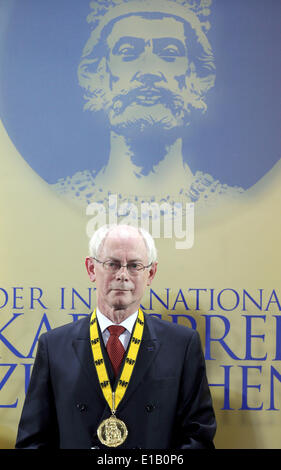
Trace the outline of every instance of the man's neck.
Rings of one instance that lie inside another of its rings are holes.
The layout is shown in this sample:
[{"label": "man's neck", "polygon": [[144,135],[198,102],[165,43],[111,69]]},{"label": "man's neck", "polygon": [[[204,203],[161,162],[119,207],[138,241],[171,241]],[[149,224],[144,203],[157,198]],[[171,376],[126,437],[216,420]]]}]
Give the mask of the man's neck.
[{"label": "man's neck", "polygon": [[101,313],[115,324],[119,324],[121,323],[138,310],[139,306],[132,306],[128,308],[120,309],[112,307],[110,307],[107,305],[102,303],[102,305],[98,300],[98,308]]},{"label": "man's neck", "polygon": [[[164,146],[164,155],[162,160],[154,166],[151,171],[144,175],[141,167],[133,163],[134,159],[134,154],[133,147],[129,145],[128,140],[123,136],[111,131],[111,137],[110,154],[108,164],[100,171],[95,180],[95,184],[103,188],[103,190],[109,190],[112,194],[120,192],[120,187],[124,188],[124,195],[133,196],[142,196],[151,195],[152,187],[154,196],[162,196],[168,192],[172,195],[178,194],[180,190],[189,187],[192,179],[192,174],[190,168],[183,163],[182,150],[182,140],[180,137]],[[147,155],[145,155],[143,160],[147,160]],[[148,151],[146,146],[146,152]]]}]

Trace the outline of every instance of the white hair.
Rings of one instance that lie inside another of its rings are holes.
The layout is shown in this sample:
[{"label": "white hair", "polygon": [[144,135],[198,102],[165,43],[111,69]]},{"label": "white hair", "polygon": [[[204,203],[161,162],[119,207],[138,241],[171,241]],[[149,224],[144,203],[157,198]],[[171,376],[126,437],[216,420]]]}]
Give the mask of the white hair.
[{"label": "white hair", "polygon": [[144,241],[147,249],[148,261],[149,264],[156,262],[157,258],[157,251],[153,237],[145,229],[141,228],[134,227],[123,224],[113,224],[111,225],[106,225],[102,226],[97,230],[95,231],[90,240],[89,245],[89,253],[91,257],[98,258],[99,252],[107,235],[112,229],[117,227],[126,228],[131,227],[135,229],[138,233],[142,235]]}]

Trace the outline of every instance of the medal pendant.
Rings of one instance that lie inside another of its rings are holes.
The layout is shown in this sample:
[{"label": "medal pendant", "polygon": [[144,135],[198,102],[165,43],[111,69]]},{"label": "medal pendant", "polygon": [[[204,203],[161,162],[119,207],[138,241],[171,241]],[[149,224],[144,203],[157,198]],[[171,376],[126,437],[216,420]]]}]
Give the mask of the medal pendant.
[{"label": "medal pendant", "polygon": [[126,438],[127,438],[128,432],[127,428],[124,422],[116,418],[117,417],[113,414],[111,417],[103,421],[99,426],[97,430],[98,437],[101,443],[109,447],[117,447],[125,442]]}]

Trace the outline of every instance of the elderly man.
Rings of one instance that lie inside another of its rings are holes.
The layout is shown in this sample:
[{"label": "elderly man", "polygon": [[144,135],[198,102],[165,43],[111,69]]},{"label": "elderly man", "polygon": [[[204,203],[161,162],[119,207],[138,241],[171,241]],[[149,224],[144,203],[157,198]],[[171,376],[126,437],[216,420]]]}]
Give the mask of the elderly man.
[{"label": "elderly man", "polygon": [[212,448],[216,426],[212,403],[206,378],[205,365],[198,333],[186,327],[159,320],[142,312],[140,305],[146,286],[151,284],[157,270],[156,251],[152,237],[144,230],[122,225],[101,227],[93,236],[90,242],[90,255],[85,261],[90,280],[96,283],[97,293],[97,308],[89,317],[46,333],[40,337],[36,359],[19,427],[16,448],[22,448],[120,448]]}]

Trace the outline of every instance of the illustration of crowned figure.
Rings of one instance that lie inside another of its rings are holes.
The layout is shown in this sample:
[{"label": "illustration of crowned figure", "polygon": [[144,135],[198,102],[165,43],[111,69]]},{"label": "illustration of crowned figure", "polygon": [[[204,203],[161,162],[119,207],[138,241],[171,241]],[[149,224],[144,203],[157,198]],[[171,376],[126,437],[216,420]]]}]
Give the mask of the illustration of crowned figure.
[{"label": "illustration of crowned figure", "polygon": [[[79,83],[83,90],[85,102],[84,109],[93,113],[102,111],[106,117],[108,137],[110,141],[109,153],[102,169],[97,172],[92,168],[83,169],[75,174],[58,180],[53,186],[56,192],[84,205],[97,201],[106,202],[110,194],[117,194],[120,201],[133,201],[138,204],[143,201],[194,202],[199,206],[214,206],[221,200],[237,200],[243,193],[243,189],[222,184],[210,175],[198,170],[193,174],[183,155],[183,140],[191,129],[194,116],[207,110],[205,98],[208,92],[215,85],[215,66],[212,48],[207,37],[210,24],[207,18],[210,14],[211,0],[97,0],[90,3],[91,11],[87,18],[92,30],[84,49],[78,69]],[[95,143],[93,142],[93,162],[95,158]]]}]

